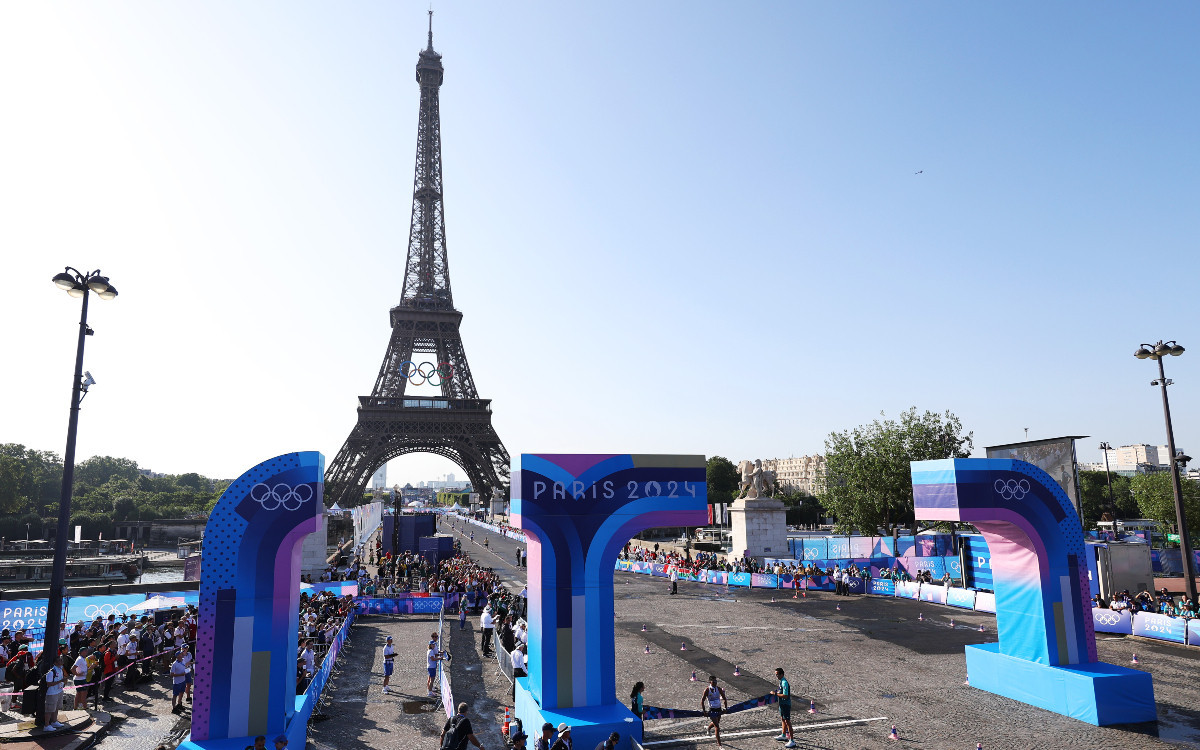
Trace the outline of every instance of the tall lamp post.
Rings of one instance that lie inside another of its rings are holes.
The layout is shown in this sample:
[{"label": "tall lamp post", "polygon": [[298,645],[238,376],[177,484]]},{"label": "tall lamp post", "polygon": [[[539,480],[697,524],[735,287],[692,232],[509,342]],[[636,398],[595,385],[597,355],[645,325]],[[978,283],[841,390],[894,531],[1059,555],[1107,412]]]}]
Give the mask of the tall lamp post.
[{"label": "tall lamp post", "polygon": [[52,575],[47,609],[45,638],[40,659],[42,672],[48,671],[53,665],[58,649],[59,631],[62,620],[62,607],[65,585],[65,573],[71,498],[73,487],[75,449],[80,403],[88,385],[93,382],[89,376],[85,382],[83,363],[85,337],[94,333],[87,323],[87,315],[90,292],[105,300],[112,300],[119,293],[98,270],[87,273],[68,267],[53,278],[53,283],[73,297],[82,298],[82,305],[72,389],[67,440],[64,458],[64,473],[62,483]]},{"label": "tall lamp post", "polygon": [[1104,455],[1106,476],[1110,506],[1110,511],[1112,519],[1114,539],[1116,539],[1117,525],[1116,527],[1117,516],[1111,481],[1111,476],[1108,457],[1108,451],[1112,450],[1112,446],[1106,442],[1102,442],[1098,448],[1102,451]]},{"label": "tall lamp post", "polygon": [[1153,345],[1143,344],[1135,351],[1134,356],[1139,359],[1155,359],[1158,364],[1159,377],[1151,382],[1151,386],[1159,386],[1161,389],[1170,460],[1170,468],[1181,551],[1185,590],[1189,599],[1194,601],[1196,597],[1195,574],[1192,556],[1192,551],[1182,499],[1182,491],[1170,412],[1167,388],[1173,381],[1166,379],[1162,361],[1165,356],[1180,356],[1186,349],[1174,341],[1160,341]]}]

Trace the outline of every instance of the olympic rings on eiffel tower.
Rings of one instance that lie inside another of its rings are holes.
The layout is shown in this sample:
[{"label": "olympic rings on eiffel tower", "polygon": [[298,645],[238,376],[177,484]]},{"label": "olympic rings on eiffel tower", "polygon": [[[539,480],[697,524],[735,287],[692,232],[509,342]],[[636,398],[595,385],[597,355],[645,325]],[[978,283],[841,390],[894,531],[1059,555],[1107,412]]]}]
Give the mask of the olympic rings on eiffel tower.
[{"label": "olympic rings on eiffel tower", "polygon": [[451,362],[442,362],[435,364],[427,361],[419,364],[406,360],[400,364],[399,369],[400,375],[414,385],[421,385],[427,383],[432,386],[440,386],[446,381],[453,377],[454,369]]}]

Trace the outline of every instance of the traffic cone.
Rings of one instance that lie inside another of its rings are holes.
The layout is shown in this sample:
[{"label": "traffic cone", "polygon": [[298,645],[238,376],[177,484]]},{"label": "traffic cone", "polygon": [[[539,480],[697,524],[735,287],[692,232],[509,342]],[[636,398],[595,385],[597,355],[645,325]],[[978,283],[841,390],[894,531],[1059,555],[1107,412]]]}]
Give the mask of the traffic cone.
[{"label": "traffic cone", "polygon": [[1137,656],[1136,652],[1134,652],[1132,656],[1131,664],[1139,664],[1140,662]]},{"label": "traffic cone", "polygon": [[949,622],[950,627],[953,628],[955,627],[954,619],[952,617]]},{"label": "traffic cone", "polygon": [[650,655],[650,649],[649,645],[646,645],[645,648],[644,653],[648,655],[649,653]]},{"label": "traffic cone", "polygon": [[680,649],[681,651],[685,651],[687,650],[686,646],[686,642],[681,642],[681,646]]},{"label": "traffic cone", "polygon": [[977,746],[976,750],[983,750],[983,747],[981,742],[977,742]]},{"label": "traffic cone", "polygon": [[509,730],[511,717],[510,708],[505,707],[504,712],[504,718],[502,730],[502,734],[506,736],[509,734]]},{"label": "traffic cone", "polygon": [[897,727],[894,723],[891,727],[891,731],[887,738],[890,740],[898,740],[899,738]]},{"label": "traffic cone", "polygon": [[921,621],[923,621],[923,613],[921,613],[919,612],[918,620]]},{"label": "traffic cone", "polygon": [[985,632],[985,629],[983,624],[981,623],[979,626],[979,632]]},{"label": "traffic cone", "polygon": [[776,598],[773,596],[772,595],[771,601],[772,603],[776,603]]},{"label": "traffic cone", "polygon": [[737,665],[735,665],[734,676],[741,676],[740,667]]},{"label": "traffic cone", "polygon": [[810,700],[810,706],[807,713],[813,714],[817,713],[815,702],[815,700]]},{"label": "traffic cone", "polygon": [[836,606],[837,611],[841,611],[840,603],[839,602]]},{"label": "traffic cone", "polygon": [[694,669],[691,674],[690,681],[694,681],[693,682],[697,681],[696,671]]},{"label": "traffic cone", "polygon": [[642,632],[646,632],[647,630],[646,625],[643,623],[641,628]]}]

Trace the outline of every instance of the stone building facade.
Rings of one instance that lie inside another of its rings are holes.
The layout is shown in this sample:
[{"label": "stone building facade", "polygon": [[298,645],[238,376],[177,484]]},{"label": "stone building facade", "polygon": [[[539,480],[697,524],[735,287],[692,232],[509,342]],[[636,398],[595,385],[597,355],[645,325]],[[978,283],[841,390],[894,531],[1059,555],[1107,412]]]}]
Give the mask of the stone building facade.
[{"label": "stone building facade", "polygon": [[763,471],[774,471],[780,489],[788,493],[801,492],[816,496],[819,489],[819,478],[825,474],[825,458],[821,455],[806,456],[799,457],[768,459],[763,460]]}]

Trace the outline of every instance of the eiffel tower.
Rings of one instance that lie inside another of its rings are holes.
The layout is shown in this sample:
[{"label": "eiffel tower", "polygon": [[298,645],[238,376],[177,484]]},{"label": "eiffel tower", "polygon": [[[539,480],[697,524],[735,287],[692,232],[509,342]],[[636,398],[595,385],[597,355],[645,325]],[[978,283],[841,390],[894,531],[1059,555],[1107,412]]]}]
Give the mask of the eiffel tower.
[{"label": "eiffel tower", "polygon": [[[409,453],[422,452],[444,456],[463,468],[475,489],[486,501],[494,490],[506,490],[510,457],[492,425],[490,399],[480,399],[470,371],[460,334],[461,313],[453,305],[445,239],[440,135],[439,90],[443,80],[443,65],[432,44],[432,10],[427,48],[420,52],[415,74],[421,92],[410,238],[401,302],[390,310],[391,338],[371,395],[360,396],[357,423],[325,474],[325,500],[356,506],[372,474],[389,459]],[[426,384],[440,388],[440,396],[406,393],[406,387]]]}]

